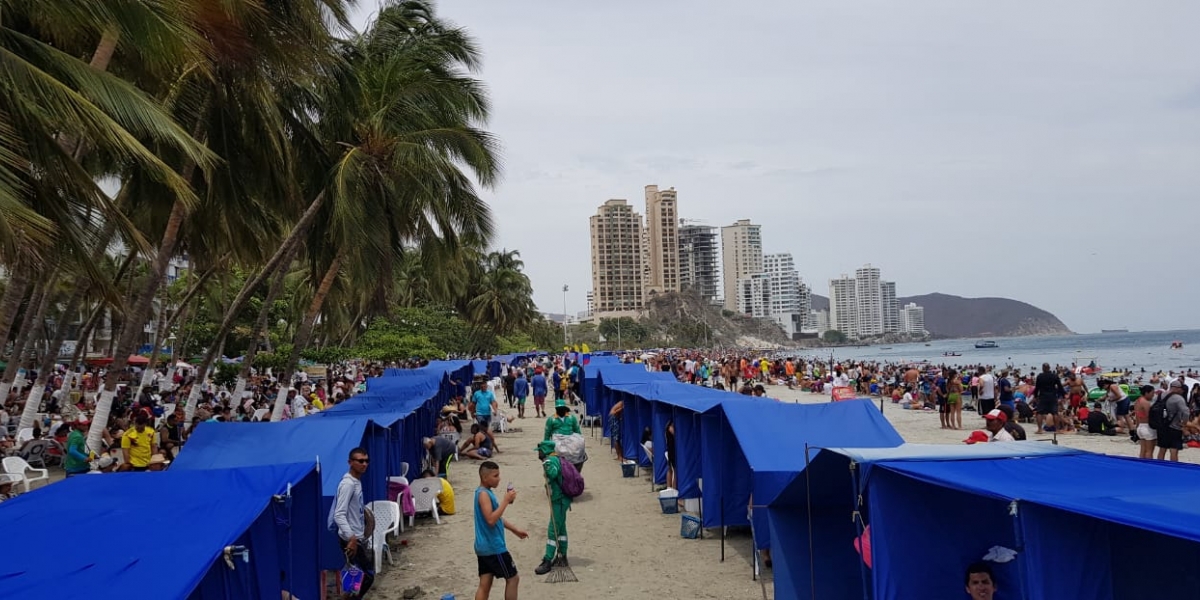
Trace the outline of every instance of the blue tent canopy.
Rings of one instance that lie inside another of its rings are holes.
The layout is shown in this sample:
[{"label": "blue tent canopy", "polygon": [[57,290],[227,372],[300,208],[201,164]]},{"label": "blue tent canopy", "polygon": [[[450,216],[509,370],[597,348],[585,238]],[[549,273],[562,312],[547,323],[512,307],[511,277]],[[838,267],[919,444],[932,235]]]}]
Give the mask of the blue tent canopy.
[{"label": "blue tent canopy", "polygon": [[[61,597],[80,595],[98,599],[127,598],[135,587],[156,598],[279,598],[284,588],[301,597],[318,597],[316,537],[325,517],[319,511],[319,485],[311,458],[306,464],[288,464],[220,470],[131,473],[75,477],[5,502],[0,513],[0,528],[9,542],[19,544],[19,551],[6,552],[0,564],[0,595],[7,599]],[[249,549],[249,563],[237,559],[235,571],[228,568],[221,556],[224,547],[237,544]],[[87,536],[66,538],[47,531],[47,515],[53,515],[52,532],[87,532]],[[290,485],[291,503],[274,502],[271,496],[288,492]]]},{"label": "blue tent canopy", "polygon": [[[996,544],[1019,550],[1018,558],[996,574],[1006,598],[1077,597],[1112,599],[1135,597],[1192,597],[1200,586],[1200,573],[1194,568],[1200,557],[1200,466],[1080,454],[1023,460],[1003,459],[973,461],[883,462],[868,481],[873,543],[876,548],[888,548],[899,541],[925,549],[925,554],[944,558],[935,566],[926,564],[921,575],[904,571],[911,566],[911,557],[880,552],[875,555],[875,598],[947,597],[945,578],[961,580],[963,568]],[[918,497],[923,504],[946,507],[937,514],[937,531],[920,529],[929,520],[893,503],[910,504]]]},{"label": "blue tent canopy", "polygon": [[[755,505],[764,506],[772,503],[805,468],[804,447],[854,446],[859,447],[895,447],[903,444],[903,439],[869,400],[849,400],[824,404],[791,404],[768,401],[746,402],[725,405],[724,412],[750,467],[754,472],[753,490]],[[810,453],[810,459],[820,452]]]},{"label": "blue tent canopy", "polygon": [[[870,513],[858,501],[867,496],[866,483],[880,461],[975,460],[995,458],[1076,454],[1082,451],[1052,445],[1027,442],[1011,442],[968,445],[928,444],[904,444],[895,447],[815,449],[808,467],[764,509],[774,563],[776,591],[779,597],[801,597],[816,588],[818,597],[846,600],[870,597],[871,574],[853,547],[853,540],[861,534]],[[815,552],[809,553],[810,535]],[[763,509],[756,508],[756,520]]]},{"label": "blue tent canopy", "polygon": [[[270,423],[203,423],[198,426],[171,466],[171,472],[251,467],[318,460],[323,467],[321,471],[321,492],[326,516],[339,482],[346,471],[346,461],[352,448],[363,446],[375,458],[363,479],[364,501],[386,499],[386,477],[399,474],[399,465],[391,465],[393,456],[389,449],[389,432],[365,417],[331,418],[305,418]],[[342,561],[334,533],[324,530],[321,536],[321,557],[323,567],[331,569],[341,567]]]}]

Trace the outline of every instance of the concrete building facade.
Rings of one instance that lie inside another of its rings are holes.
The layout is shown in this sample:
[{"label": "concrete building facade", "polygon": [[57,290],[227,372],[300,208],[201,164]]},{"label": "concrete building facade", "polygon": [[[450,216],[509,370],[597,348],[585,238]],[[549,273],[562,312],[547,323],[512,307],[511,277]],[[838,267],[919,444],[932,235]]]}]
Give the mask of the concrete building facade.
[{"label": "concrete building facade", "polygon": [[674,188],[660,191],[656,185],[649,185],[645,187],[646,233],[646,256],[647,260],[645,285],[647,294],[664,292],[679,291],[680,287],[679,242],[678,225],[677,195]]},{"label": "concrete building facade", "polygon": [[844,273],[840,278],[829,280],[829,328],[839,331],[849,338],[857,338],[859,334],[857,327],[858,310],[856,300],[857,281]]},{"label": "concrete building facade", "polygon": [[739,311],[739,281],[743,278],[763,272],[763,262],[761,226],[752,224],[747,218],[721,228],[722,266],[722,274],[724,282],[724,307],[728,310]]},{"label": "concrete building facade", "polygon": [[901,331],[902,324],[900,314],[900,306],[897,299],[895,282],[885,281],[880,281],[883,324],[883,333],[893,333]]},{"label": "concrete building facade", "polygon": [[642,310],[644,306],[644,290],[642,251],[642,218],[625,199],[614,199],[606,201],[590,219],[590,228],[592,267],[592,307],[595,314]]},{"label": "concrete building facade", "polygon": [[771,278],[763,272],[738,279],[737,311],[742,314],[753,317],[766,318],[771,316]]},{"label": "concrete building facade", "polygon": [[722,288],[720,282],[721,265],[719,240],[716,228],[705,225],[684,223],[680,226],[678,234],[679,244],[679,273],[680,289],[695,289],[705,301],[715,303],[721,298]]},{"label": "concrete building facade", "polygon": [[884,327],[882,295],[880,282],[881,270],[868,264],[856,270],[855,274],[856,290],[857,316],[856,329],[859,337],[879,335],[884,332]]},{"label": "concrete building facade", "polygon": [[924,308],[913,303],[907,303],[901,311],[903,328],[903,333],[916,334],[922,334],[926,333],[924,318]]}]

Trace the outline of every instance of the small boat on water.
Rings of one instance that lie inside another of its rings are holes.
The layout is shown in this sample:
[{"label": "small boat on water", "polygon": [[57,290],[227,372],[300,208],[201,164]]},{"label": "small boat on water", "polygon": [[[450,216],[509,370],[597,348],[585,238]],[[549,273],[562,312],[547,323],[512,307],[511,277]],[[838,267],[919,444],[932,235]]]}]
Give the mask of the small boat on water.
[{"label": "small boat on water", "polygon": [[994,341],[989,341],[976,342],[973,346],[977,349],[990,349],[999,348],[998,344]]},{"label": "small boat on water", "polygon": [[944,352],[943,355],[945,357],[959,357],[963,355],[959,352]]},{"label": "small boat on water", "polygon": [[1124,328],[1117,329],[1102,329],[1101,332],[1102,334],[1123,333],[1129,333],[1129,330]]},{"label": "small boat on water", "polygon": [[1183,343],[1179,341],[1173,341],[1171,344],[1171,349],[1182,349],[1183,347]]}]

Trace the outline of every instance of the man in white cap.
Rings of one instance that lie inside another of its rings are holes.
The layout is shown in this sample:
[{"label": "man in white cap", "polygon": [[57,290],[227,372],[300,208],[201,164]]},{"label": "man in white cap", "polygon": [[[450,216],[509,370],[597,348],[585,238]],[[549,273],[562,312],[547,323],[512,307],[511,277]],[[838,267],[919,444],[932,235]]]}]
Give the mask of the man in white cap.
[{"label": "man in white cap", "polygon": [[1005,427],[1008,421],[1006,413],[998,409],[994,409],[984,415],[986,422],[986,429],[991,435],[991,442],[998,442],[1005,441],[1010,442],[1015,440]]}]

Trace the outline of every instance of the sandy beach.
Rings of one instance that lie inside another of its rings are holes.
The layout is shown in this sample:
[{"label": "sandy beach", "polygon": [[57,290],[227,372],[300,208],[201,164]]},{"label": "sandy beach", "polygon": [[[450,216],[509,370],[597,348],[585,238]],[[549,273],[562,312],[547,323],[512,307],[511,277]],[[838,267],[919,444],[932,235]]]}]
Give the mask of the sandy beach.
[{"label": "sandy beach", "polygon": [[[607,446],[585,429],[590,458],[583,472],[588,489],[568,516],[571,546],[571,564],[580,582],[549,584],[532,572],[542,556],[549,508],[541,483],[540,464],[533,449],[542,434],[542,420],[529,418],[513,423],[524,430],[498,435],[502,481],[512,481],[520,495],[505,517],[530,532],[529,540],[520,541],[510,534],[507,542],[521,572],[520,597],[528,599],[661,597],[744,599],[773,597],[769,570],[764,580],[753,581],[748,529],[732,529],[726,540],[726,560],[721,562],[719,530],[707,530],[703,540],[681,539],[679,515],[663,515],[646,475],[624,479]],[[399,598],[403,590],[417,585],[423,589],[422,598],[439,598],[451,592],[460,600],[473,597],[477,582],[476,561],[472,551],[473,531],[471,500],[477,481],[477,461],[465,459],[451,467],[451,482],[455,490],[458,514],[443,517],[440,526],[425,518],[400,536],[409,542],[396,556],[396,566],[385,566],[372,597]],[[964,431],[940,430],[936,412],[904,410],[886,401],[883,414],[909,443],[961,444],[972,429],[983,429],[983,420],[971,412],[964,412]],[[1096,435],[1064,434],[1057,438],[1060,445],[1099,453],[1137,457],[1137,446],[1126,436],[1108,437]],[[783,402],[826,403],[829,397],[770,385],[767,394]],[[1034,435],[1035,426],[1028,424],[1029,443],[1051,443],[1053,435]],[[1182,461],[1200,463],[1200,451],[1186,449],[1179,454]],[[492,589],[492,599],[504,596],[499,584]]]}]

